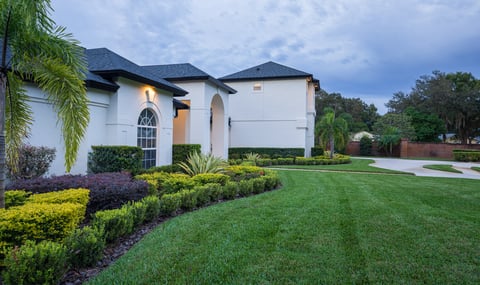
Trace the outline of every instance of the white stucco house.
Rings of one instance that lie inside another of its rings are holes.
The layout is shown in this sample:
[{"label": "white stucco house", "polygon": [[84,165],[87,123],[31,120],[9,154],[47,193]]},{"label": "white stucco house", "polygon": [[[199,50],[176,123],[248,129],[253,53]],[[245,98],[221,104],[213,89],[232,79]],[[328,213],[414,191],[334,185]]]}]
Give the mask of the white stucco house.
[{"label": "white stucco house", "polygon": [[181,98],[182,103],[190,107],[189,108],[180,110],[173,120],[173,144],[200,144],[202,153],[211,153],[217,157],[228,158],[228,131],[229,105],[230,95],[237,93],[234,89],[194,66],[188,63],[182,64],[156,65],[143,67],[150,72],[176,85],[189,92],[187,95]]},{"label": "white stucco house", "polygon": [[[106,48],[85,49],[85,57],[88,63],[86,83],[90,115],[90,123],[79,150],[77,162],[72,168],[71,174],[83,174],[87,172],[88,156],[92,145],[119,145],[140,146],[144,152],[143,167],[147,167],[172,164],[172,144],[200,144],[203,153],[211,153],[219,157],[228,158],[228,147],[259,147],[304,148],[306,157],[310,155],[310,149],[313,145],[314,119],[315,114],[314,95],[318,82],[311,74],[275,63],[269,62],[217,79],[189,63],[162,65],[140,66]],[[48,174],[60,175],[65,173],[63,140],[52,105],[46,100],[47,96],[33,83],[25,83],[34,120],[27,143],[36,146],[56,147],[57,154]]]},{"label": "white stucco house", "polygon": [[[144,151],[143,167],[171,164],[172,158],[174,97],[186,96],[187,91],[163,79],[158,77],[132,62],[105,48],[84,50],[88,65],[88,70],[86,83],[90,114],[90,122],[84,139],[79,150],[77,162],[72,168],[71,173],[82,174],[86,172],[88,155],[92,145],[120,145],[141,146]],[[39,146],[55,147],[57,151],[56,158],[50,169],[49,174],[61,174],[65,172],[63,155],[64,151],[62,136],[57,124],[56,114],[46,99],[46,95],[38,88],[32,84],[28,84],[27,88],[34,117],[34,122],[28,144]]]},{"label": "white stucco house", "polygon": [[220,80],[237,90],[237,94],[230,97],[230,147],[264,147],[287,148],[304,148],[306,157],[310,156],[311,149],[314,145],[315,101],[315,90],[319,90],[319,81],[315,79],[312,74],[301,71],[271,61],[219,78]]}]

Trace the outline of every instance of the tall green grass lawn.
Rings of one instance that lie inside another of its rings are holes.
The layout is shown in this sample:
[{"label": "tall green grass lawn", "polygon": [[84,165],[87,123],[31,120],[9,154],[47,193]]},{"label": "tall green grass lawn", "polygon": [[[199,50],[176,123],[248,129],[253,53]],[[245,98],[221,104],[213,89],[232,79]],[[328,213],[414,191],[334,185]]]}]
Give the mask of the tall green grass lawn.
[{"label": "tall green grass lawn", "polygon": [[480,188],[475,180],[365,174],[286,171],[279,171],[284,185],[282,189],[256,196],[220,204],[181,216],[164,223],[146,237],[124,256],[88,284],[480,284]]}]

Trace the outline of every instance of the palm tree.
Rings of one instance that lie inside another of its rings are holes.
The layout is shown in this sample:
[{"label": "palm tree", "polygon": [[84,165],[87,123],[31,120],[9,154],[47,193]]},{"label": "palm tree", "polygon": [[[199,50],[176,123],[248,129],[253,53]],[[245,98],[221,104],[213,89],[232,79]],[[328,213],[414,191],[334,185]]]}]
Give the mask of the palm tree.
[{"label": "palm tree", "polygon": [[71,36],[65,32],[65,28],[57,26],[49,16],[53,10],[50,4],[50,0],[0,0],[0,138],[0,208],[4,208],[5,170],[6,161],[14,168],[18,159],[17,150],[29,132],[32,121],[32,111],[27,103],[28,97],[23,86],[23,82],[33,82],[47,94],[48,99],[54,106],[63,135],[65,150],[65,166],[68,173],[76,159],[80,143],[84,135],[89,122],[88,102],[84,80],[87,69],[83,54],[83,50]]},{"label": "palm tree", "polygon": [[324,115],[316,126],[316,131],[320,138],[322,146],[325,149],[328,143],[330,147],[330,158],[332,159],[334,154],[335,144],[340,148],[344,147],[348,140],[348,125],[346,121],[342,118],[335,118],[335,112],[330,108],[325,108]]}]

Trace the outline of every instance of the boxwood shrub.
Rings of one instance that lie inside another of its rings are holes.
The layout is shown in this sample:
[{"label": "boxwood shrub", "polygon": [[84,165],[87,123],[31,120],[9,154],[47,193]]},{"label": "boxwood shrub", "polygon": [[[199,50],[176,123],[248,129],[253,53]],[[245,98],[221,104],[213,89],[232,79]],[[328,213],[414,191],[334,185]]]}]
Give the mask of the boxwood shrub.
[{"label": "boxwood shrub", "polygon": [[190,154],[191,153],[196,152],[200,152],[201,150],[201,145],[199,144],[174,144],[172,148],[173,149],[172,154],[172,160],[174,165],[178,163],[179,162],[185,162]]},{"label": "boxwood shrub", "polygon": [[92,146],[92,152],[89,153],[88,160],[88,171],[92,173],[116,172],[125,171],[130,172],[134,174],[139,173],[142,168],[143,151],[140,147],[132,146]]},{"label": "boxwood shrub", "polygon": [[458,149],[460,150],[453,150],[453,152],[454,160],[459,161],[469,162],[469,161],[473,162],[480,161],[480,150],[464,150]]},{"label": "boxwood shrub", "polygon": [[305,152],[305,148],[273,148],[251,147],[238,147],[234,148],[229,148],[229,159],[239,159],[244,158],[246,154],[250,153],[254,153],[258,154],[263,158],[271,158],[290,157],[303,156]]},{"label": "boxwood shrub", "polygon": [[28,284],[59,284],[61,279],[68,269],[68,254],[65,246],[55,242],[47,241],[43,241],[37,244],[32,241],[27,241],[23,246],[13,249],[7,256],[4,262],[5,268],[2,273],[3,277],[3,283],[7,285]]}]

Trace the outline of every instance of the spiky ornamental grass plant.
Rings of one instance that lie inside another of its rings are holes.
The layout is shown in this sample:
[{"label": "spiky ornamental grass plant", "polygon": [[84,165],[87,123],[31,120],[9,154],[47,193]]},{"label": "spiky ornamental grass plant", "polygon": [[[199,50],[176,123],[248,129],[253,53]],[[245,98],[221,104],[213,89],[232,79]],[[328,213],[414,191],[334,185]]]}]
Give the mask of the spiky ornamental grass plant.
[{"label": "spiky ornamental grass plant", "polygon": [[14,167],[18,159],[17,150],[29,132],[32,121],[32,111],[27,103],[28,96],[23,86],[24,81],[34,82],[47,96],[47,100],[52,103],[57,114],[65,143],[65,166],[68,173],[75,162],[80,144],[89,122],[88,100],[84,81],[87,70],[83,50],[73,38],[66,32],[64,27],[57,26],[50,16],[52,8],[49,0],[0,0],[0,140],[0,208],[4,208],[5,153],[8,162]]},{"label": "spiky ornamental grass plant", "polygon": [[222,158],[216,157],[210,153],[206,155],[198,152],[193,152],[189,154],[186,162],[181,162],[177,164],[189,175],[193,176],[197,174],[206,173],[219,173],[223,172],[225,165],[226,167],[226,162]]}]

